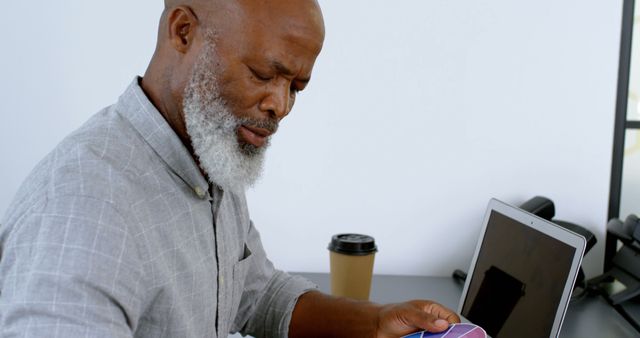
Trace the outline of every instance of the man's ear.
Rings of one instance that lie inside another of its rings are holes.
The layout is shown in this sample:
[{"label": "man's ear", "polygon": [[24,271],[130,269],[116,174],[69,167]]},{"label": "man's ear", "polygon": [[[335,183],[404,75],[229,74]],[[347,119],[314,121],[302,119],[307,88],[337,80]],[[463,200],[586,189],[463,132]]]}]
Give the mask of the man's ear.
[{"label": "man's ear", "polygon": [[172,46],[179,52],[183,54],[187,52],[193,43],[199,22],[194,12],[188,6],[178,6],[170,10],[168,17],[169,39]]}]

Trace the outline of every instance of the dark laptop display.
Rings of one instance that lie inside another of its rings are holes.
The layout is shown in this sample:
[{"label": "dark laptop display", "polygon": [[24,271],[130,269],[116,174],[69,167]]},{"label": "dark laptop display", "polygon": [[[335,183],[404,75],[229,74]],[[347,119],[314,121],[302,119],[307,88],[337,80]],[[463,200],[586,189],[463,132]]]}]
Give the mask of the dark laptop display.
[{"label": "dark laptop display", "polygon": [[517,337],[522,338],[530,337],[535,338],[551,336],[556,312],[572,267],[575,252],[575,248],[521,223],[492,209],[468,288],[467,297],[462,306],[462,315],[472,322],[484,328],[489,335],[495,338]]}]

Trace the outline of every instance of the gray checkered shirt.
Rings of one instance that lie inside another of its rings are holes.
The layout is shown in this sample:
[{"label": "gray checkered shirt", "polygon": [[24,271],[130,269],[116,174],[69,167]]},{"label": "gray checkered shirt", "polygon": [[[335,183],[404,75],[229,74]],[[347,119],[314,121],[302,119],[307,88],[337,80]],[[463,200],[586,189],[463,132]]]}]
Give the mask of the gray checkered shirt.
[{"label": "gray checkered shirt", "polygon": [[257,231],[250,220],[244,196],[209,187],[187,149],[142,91],[136,78],[116,104],[98,113],[79,129],[68,137],[40,162],[23,184],[1,223],[0,232],[0,328],[3,337],[224,337],[230,332],[240,332],[258,337],[286,337],[293,307],[299,295],[316,286],[307,281],[275,269],[266,256]]}]

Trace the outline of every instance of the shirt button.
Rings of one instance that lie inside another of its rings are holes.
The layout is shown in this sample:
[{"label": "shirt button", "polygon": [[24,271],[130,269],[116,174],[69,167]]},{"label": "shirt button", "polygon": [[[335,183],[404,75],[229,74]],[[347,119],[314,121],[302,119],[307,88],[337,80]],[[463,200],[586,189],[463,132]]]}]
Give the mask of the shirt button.
[{"label": "shirt button", "polygon": [[204,198],[205,196],[205,191],[200,187],[196,187],[195,186],[194,191],[199,198]]},{"label": "shirt button", "polygon": [[219,284],[222,285],[224,284],[224,278],[221,276],[219,276]]}]

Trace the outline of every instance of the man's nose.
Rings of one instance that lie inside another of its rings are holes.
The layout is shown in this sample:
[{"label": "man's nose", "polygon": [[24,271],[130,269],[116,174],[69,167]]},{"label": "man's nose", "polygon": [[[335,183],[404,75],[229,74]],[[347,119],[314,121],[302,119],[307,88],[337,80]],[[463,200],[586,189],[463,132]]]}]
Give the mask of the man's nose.
[{"label": "man's nose", "polygon": [[274,84],[270,89],[262,101],[259,108],[263,111],[269,113],[270,117],[280,120],[289,114],[290,108],[290,102],[291,98],[290,91],[290,85],[287,83],[279,83],[276,85]]}]

